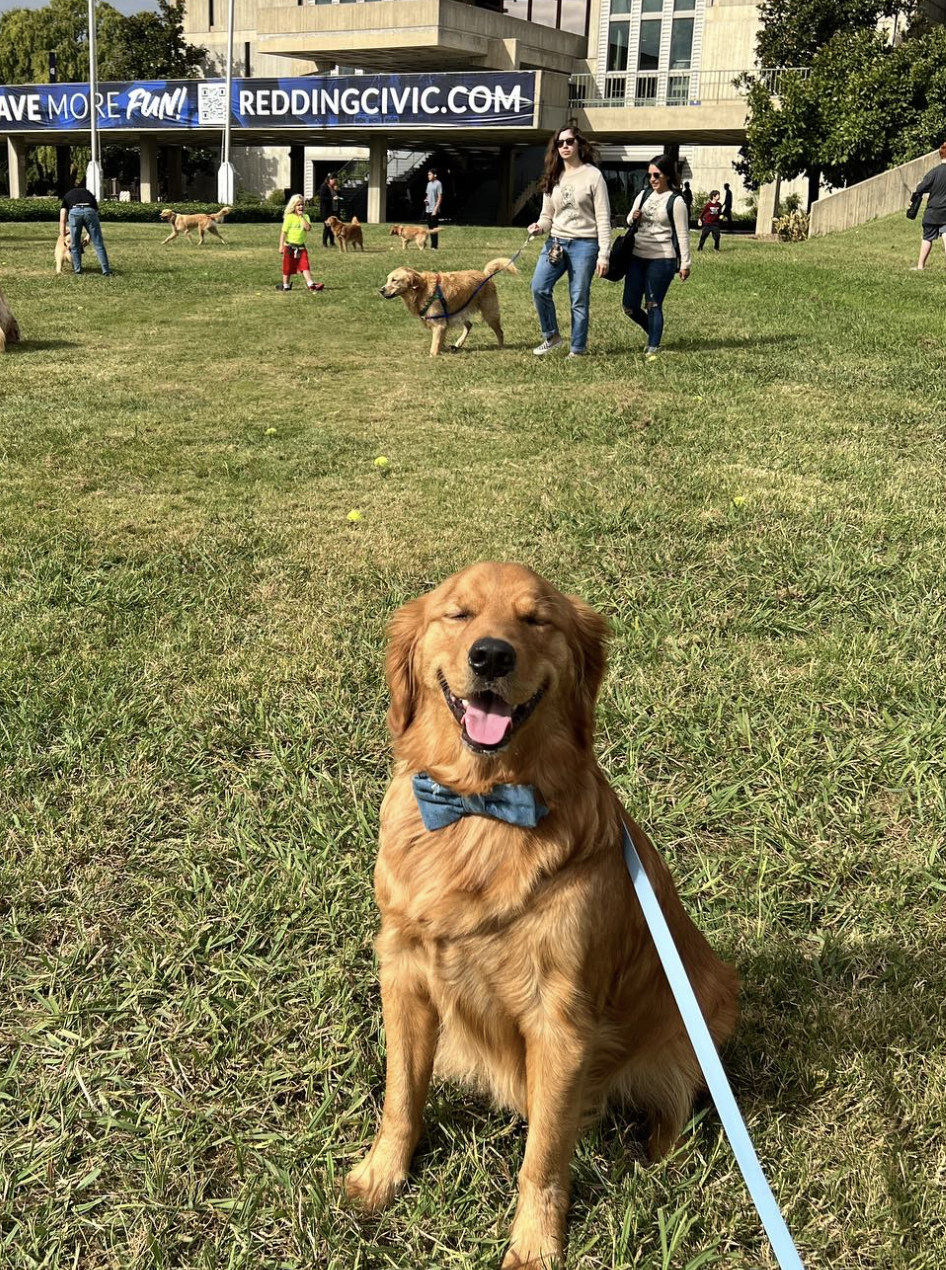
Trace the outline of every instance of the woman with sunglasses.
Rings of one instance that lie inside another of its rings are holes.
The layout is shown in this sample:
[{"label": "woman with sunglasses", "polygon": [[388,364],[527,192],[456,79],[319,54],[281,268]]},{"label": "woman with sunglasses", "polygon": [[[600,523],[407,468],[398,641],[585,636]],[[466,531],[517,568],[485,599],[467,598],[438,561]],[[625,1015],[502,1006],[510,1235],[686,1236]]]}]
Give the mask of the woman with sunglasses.
[{"label": "woman with sunglasses", "polygon": [[568,272],[571,310],[570,358],[585,355],[588,333],[591,278],[607,273],[611,239],[610,206],[606,183],[595,163],[597,154],[575,126],[567,125],[550,138],[545,157],[542,210],[538,220],[529,226],[529,234],[549,234],[532,279],[532,292],[544,340],[532,351],[539,357],[562,345],[553,295],[555,283]]},{"label": "woman with sunglasses", "polygon": [[[648,166],[648,186],[636,199],[627,219],[628,226],[636,226],[631,263],[625,278],[623,297],[623,313],[645,331],[648,340],[644,350],[645,358],[652,359],[658,354],[664,325],[662,304],[675,273],[684,281],[689,276],[691,265],[688,216],[684,197],[672,189],[675,173],[675,162],[670,156],[662,155],[653,159]],[[646,313],[641,302],[646,296]]]}]

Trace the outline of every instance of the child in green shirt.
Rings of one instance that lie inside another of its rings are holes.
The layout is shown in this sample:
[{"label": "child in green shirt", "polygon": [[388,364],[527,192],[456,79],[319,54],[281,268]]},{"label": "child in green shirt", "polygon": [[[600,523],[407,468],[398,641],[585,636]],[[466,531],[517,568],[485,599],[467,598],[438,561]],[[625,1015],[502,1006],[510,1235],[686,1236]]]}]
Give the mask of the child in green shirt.
[{"label": "child in green shirt", "polygon": [[291,278],[297,272],[302,272],[309,292],[317,292],[324,289],[324,284],[315,282],[312,277],[305,242],[311,227],[310,222],[304,211],[305,201],[300,193],[291,197],[286,207],[279,242],[279,249],[282,260],[283,282],[277,285],[277,290],[288,293],[291,289]]}]

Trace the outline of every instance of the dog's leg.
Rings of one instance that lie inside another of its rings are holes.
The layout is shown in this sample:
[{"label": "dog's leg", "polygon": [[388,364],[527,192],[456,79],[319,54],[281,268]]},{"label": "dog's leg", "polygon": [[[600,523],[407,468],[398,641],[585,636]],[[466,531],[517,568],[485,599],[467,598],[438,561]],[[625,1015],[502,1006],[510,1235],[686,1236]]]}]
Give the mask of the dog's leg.
[{"label": "dog's leg", "polygon": [[369,1212],[386,1207],[406,1179],[411,1160],[421,1132],[423,1111],[430,1080],[438,1034],[438,1015],[422,981],[413,970],[394,962],[381,966],[380,974],[387,1053],[385,1100],[379,1132],[368,1154],[347,1176],[345,1186],[348,1197]]},{"label": "dog's leg", "polygon": [[208,230],[222,242],[226,243],[215,224],[208,225]]},{"label": "dog's leg", "polygon": [[561,1021],[554,1028],[550,1019],[547,1025],[526,1040],[526,1060],[528,1091],[528,1133],[523,1162],[519,1175],[519,1196],[508,1249],[501,1270],[550,1270],[564,1265],[564,1239],[570,1187],[570,1166],[579,1132],[586,1057],[578,1032]]},{"label": "dog's leg", "polygon": [[433,327],[430,354],[431,357],[435,357],[441,352],[446,334],[447,323],[444,321],[435,321],[431,323]]},{"label": "dog's leg", "polygon": [[173,228],[171,233],[166,239],[162,240],[162,245],[164,245],[172,240],[177,237],[177,230]]},{"label": "dog's leg", "polygon": [[464,320],[464,328],[461,334],[454,344],[452,349],[457,350],[462,348],[472,328],[472,323]]}]

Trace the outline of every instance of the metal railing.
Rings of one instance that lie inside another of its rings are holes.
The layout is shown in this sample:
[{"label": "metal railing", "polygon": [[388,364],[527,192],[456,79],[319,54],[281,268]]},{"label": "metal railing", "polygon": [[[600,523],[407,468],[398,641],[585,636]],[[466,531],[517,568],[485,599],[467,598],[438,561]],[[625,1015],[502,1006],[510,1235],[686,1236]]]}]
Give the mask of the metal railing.
[{"label": "metal railing", "polygon": [[810,68],[767,68],[754,70],[708,71],[691,70],[609,72],[600,77],[587,73],[572,76],[569,82],[569,104],[574,107],[594,108],[603,107],[619,108],[649,106],[692,106],[744,99],[747,94],[750,81],[760,80],[772,95],[779,96],[783,77],[791,75],[804,79],[810,74]]}]

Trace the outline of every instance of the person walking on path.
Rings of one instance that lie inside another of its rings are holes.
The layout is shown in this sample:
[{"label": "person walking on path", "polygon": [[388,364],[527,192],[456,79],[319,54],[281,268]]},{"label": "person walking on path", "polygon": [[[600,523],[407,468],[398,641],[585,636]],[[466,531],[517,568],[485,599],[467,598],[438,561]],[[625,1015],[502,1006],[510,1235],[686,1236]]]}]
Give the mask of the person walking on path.
[{"label": "person walking on path", "polygon": [[68,217],[68,228],[70,235],[70,248],[74,275],[82,274],[82,262],[81,243],[83,230],[87,231],[99,261],[103,276],[111,276],[112,272],[102,234],[98,212],[98,202],[94,194],[82,184],[77,185],[65,195],[60,210],[60,236],[65,233]]},{"label": "person walking on path", "polygon": [[723,214],[723,205],[720,201],[718,190],[712,190],[709,199],[701,211],[697,224],[702,230],[697,250],[702,253],[707,236],[712,235],[714,242],[714,251],[720,251],[720,221]]},{"label": "person walking on path", "polygon": [[915,216],[924,195],[928,195],[926,210],[922,222],[923,235],[917,265],[911,267],[913,271],[923,271],[935,241],[940,238],[946,251],[946,140],[939,148],[940,164],[931,170],[922,178],[913,195],[911,210]]},{"label": "person walking on path", "polygon": [[282,261],[283,282],[277,285],[277,290],[288,293],[292,286],[291,279],[296,272],[302,272],[307,287],[310,292],[317,292],[324,289],[324,284],[315,282],[312,277],[306,247],[306,238],[311,229],[311,223],[304,210],[305,202],[303,195],[298,194],[291,196],[286,207],[279,242],[279,248]]},{"label": "person walking on path", "polygon": [[569,358],[585,355],[588,337],[590,292],[593,276],[603,277],[607,271],[610,253],[611,225],[610,201],[603,175],[595,164],[597,156],[591,144],[575,126],[567,125],[551,137],[546,151],[543,181],[543,203],[539,219],[529,226],[529,234],[550,234],[542,250],[532,279],[532,293],[544,340],[532,351],[539,357],[562,345],[553,295],[554,286],[564,274],[568,274],[571,311],[571,336]]},{"label": "person walking on path", "polygon": [[439,217],[442,206],[443,196],[443,188],[435,169],[431,168],[427,172],[428,180],[425,195],[425,209],[429,233],[429,242],[431,249],[438,249],[439,243]]},{"label": "person walking on path", "polygon": [[[681,195],[671,188],[676,166],[668,154],[655,157],[648,166],[649,190],[642,191],[627,218],[628,226],[635,226],[633,252],[624,285],[623,310],[626,316],[645,331],[647,338],[644,354],[651,361],[659,352],[664,326],[663,301],[676,272],[683,282],[689,276],[691,265],[689,234],[685,205]],[[641,305],[646,296],[646,313]]]},{"label": "person walking on path", "polygon": [[729,183],[724,183],[723,192],[723,215],[727,222],[727,228],[732,231],[733,225],[732,213],[733,203],[733,195]]},{"label": "person walking on path", "polygon": [[687,210],[688,224],[692,218],[693,194],[689,181],[685,181],[682,189],[681,194]]},{"label": "person walking on path", "polygon": [[334,174],[328,173],[319,190],[319,213],[323,223],[322,244],[323,248],[335,246],[334,234],[327,223],[328,218],[336,215],[336,194],[337,184]]}]

